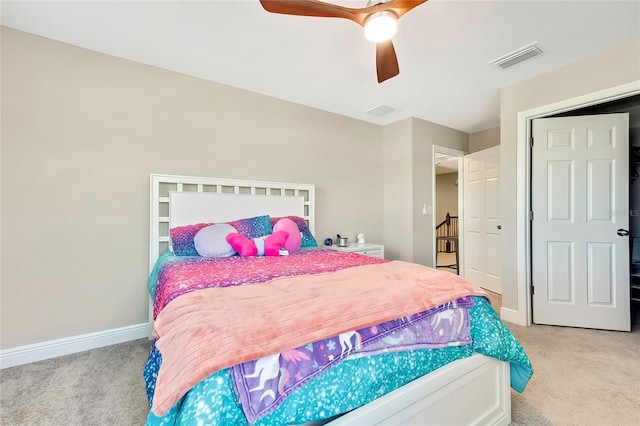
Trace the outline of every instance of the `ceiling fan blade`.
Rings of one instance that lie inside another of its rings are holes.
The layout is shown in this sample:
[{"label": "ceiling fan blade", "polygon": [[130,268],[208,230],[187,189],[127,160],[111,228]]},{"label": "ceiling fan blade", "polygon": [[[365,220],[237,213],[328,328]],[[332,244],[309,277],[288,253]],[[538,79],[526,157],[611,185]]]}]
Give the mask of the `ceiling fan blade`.
[{"label": "ceiling fan blade", "polygon": [[376,12],[388,10],[392,11],[397,15],[398,19],[407,12],[429,0],[391,0],[363,8],[351,8],[316,0],[259,0],[263,8],[269,12],[283,14],[306,16],[343,18],[352,20],[363,27],[367,17]]},{"label": "ceiling fan blade", "polygon": [[371,8],[357,9],[350,8],[315,0],[259,0],[263,8],[269,12],[283,14],[306,16],[343,18],[351,20],[362,26],[368,13],[362,11],[367,11]]},{"label": "ceiling fan blade", "polygon": [[416,7],[423,3],[427,2],[429,0],[399,0],[393,1],[388,3],[388,10],[391,10],[397,15],[398,19],[406,13]]},{"label": "ceiling fan blade", "polygon": [[376,44],[376,62],[378,83],[380,83],[399,74],[399,67],[394,47],[390,39],[389,41],[381,42]]}]

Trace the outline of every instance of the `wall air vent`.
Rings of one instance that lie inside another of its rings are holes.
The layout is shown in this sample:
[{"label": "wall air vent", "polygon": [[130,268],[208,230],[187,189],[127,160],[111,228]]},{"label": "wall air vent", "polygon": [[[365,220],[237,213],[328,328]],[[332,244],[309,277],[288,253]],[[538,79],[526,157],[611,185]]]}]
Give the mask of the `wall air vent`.
[{"label": "wall air vent", "polygon": [[381,118],[389,115],[399,110],[395,108],[387,105],[380,105],[378,106],[373,108],[367,111],[367,114],[373,115]]},{"label": "wall air vent", "polygon": [[540,48],[536,46],[536,42],[530,44],[498,58],[489,62],[489,64],[498,66],[503,69],[509,68],[517,64],[530,59],[543,53],[543,52]]}]

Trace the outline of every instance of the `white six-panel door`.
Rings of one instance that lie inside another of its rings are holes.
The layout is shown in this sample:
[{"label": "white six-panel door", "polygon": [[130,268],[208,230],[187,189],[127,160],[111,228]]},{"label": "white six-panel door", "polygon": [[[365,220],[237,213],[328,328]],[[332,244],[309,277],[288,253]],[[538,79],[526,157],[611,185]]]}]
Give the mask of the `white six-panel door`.
[{"label": "white six-panel door", "polygon": [[501,272],[500,199],[500,146],[487,149],[464,156],[464,277],[482,288],[502,295]]},{"label": "white six-panel door", "polygon": [[533,216],[531,232],[532,251],[533,319],[534,323],[628,331],[630,327],[629,292],[629,245],[627,236],[622,235],[628,228],[628,114],[609,114],[607,115],[538,119],[533,122],[534,144],[532,150],[532,201]]}]

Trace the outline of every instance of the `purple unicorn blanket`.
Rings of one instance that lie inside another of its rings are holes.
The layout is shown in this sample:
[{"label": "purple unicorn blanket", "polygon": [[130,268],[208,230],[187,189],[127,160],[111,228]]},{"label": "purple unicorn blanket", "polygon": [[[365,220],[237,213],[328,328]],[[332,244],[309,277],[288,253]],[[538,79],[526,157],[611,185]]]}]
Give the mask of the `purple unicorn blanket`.
[{"label": "purple unicorn blanket", "polygon": [[275,410],[290,393],[334,365],[348,357],[358,357],[394,351],[440,348],[450,346],[459,346],[471,343],[468,310],[473,304],[473,296],[468,296],[410,316],[345,333],[284,352],[234,366],[230,369],[234,388],[248,421],[252,424],[262,417]]}]

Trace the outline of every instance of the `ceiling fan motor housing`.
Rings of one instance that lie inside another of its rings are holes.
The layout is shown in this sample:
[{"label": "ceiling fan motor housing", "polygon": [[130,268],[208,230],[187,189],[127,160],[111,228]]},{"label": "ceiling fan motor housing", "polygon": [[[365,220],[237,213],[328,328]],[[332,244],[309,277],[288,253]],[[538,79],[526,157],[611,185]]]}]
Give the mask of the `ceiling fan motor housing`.
[{"label": "ceiling fan motor housing", "polygon": [[397,30],[397,16],[392,10],[385,10],[373,13],[367,17],[364,24],[365,36],[368,40],[376,43],[391,39],[395,34]]}]

